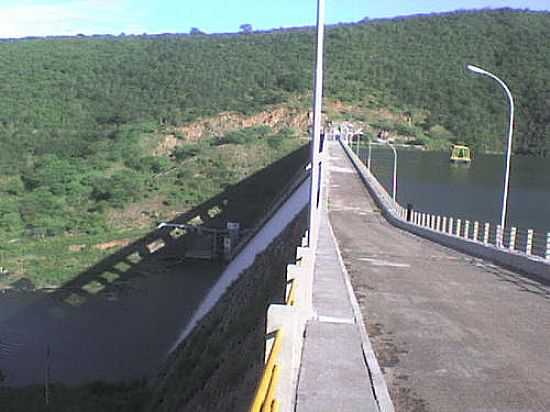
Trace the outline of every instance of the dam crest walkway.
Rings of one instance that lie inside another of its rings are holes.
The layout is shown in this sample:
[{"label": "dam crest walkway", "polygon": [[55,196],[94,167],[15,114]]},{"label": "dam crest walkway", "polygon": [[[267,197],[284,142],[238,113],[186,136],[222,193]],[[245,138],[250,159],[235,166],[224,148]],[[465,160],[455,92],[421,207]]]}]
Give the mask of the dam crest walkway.
[{"label": "dam crest walkway", "polygon": [[439,245],[390,225],[382,215],[343,149],[338,143],[328,143],[329,162],[326,184],[327,198],[322,210],[313,284],[314,319],[307,321],[297,388],[295,411],[432,411],[436,412],[475,411],[550,411],[550,358],[547,344],[550,340],[550,288],[548,284]]}]

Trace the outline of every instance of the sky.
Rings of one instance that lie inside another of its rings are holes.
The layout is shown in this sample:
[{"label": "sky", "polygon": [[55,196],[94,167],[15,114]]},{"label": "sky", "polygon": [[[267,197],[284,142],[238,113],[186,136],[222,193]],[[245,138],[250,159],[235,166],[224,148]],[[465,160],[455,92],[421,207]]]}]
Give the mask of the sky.
[{"label": "sky", "polygon": [[[118,0],[0,0],[0,38],[15,38],[29,36],[92,34],[104,34],[187,33],[194,27],[208,33],[238,32],[241,24],[251,24],[255,30],[311,25],[315,24],[317,0]],[[383,1],[365,0],[327,0],[327,23],[354,22],[366,18],[380,18],[463,9],[497,8],[506,7],[536,10],[550,10],[550,0],[387,0]]]}]

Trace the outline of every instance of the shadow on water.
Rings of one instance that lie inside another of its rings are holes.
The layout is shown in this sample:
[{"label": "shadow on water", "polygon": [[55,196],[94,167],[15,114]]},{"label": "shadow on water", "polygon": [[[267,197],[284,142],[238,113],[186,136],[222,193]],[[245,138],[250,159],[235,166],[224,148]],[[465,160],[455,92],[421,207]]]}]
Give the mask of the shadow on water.
[{"label": "shadow on water", "polygon": [[[46,381],[79,384],[99,380],[113,382],[133,380],[149,376],[160,366],[169,349],[189,320],[194,310],[221,274],[225,265],[219,261],[202,261],[183,258],[191,233],[180,236],[167,230],[154,230],[145,236],[124,247],[86,270],[57,290],[28,292],[22,291],[0,294],[0,369],[5,377],[3,386],[43,385]],[[243,230],[253,227],[273,204],[283,187],[304,166],[308,153],[306,145],[198,206],[174,219],[171,223],[186,223],[199,217],[204,228],[224,228],[227,221],[240,222]]]}]

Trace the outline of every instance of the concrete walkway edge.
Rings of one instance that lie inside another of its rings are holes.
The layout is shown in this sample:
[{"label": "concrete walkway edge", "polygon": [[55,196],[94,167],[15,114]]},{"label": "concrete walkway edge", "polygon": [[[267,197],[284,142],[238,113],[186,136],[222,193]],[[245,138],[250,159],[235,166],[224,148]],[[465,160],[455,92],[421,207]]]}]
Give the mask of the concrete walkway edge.
[{"label": "concrete walkway edge", "polygon": [[357,299],[352,286],[350,276],[346,269],[336,237],[334,233],[332,225],[329,218],[328,222],[330,234],[335,243],[339,263],[344,274],[344,279],[355,319],[359,329],[362,345],[363,356],[370,376],[372,388],[375,396],[375,399],[381,412],[394,412],[394,407],[390,397],[389,392],[380,367],[377,360],[366,330],[365,324]]}]

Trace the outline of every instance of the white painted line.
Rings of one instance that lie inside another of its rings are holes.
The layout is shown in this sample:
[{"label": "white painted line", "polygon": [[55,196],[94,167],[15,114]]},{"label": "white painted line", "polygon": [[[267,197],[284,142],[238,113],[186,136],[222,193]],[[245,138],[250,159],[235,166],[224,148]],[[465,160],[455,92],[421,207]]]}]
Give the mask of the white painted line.
[{"label": "white painted line", "polygon": [[357,260],[368,262],[372,264],[374,266],[389,267],[404,268],[409,268],[412,266],[409,264],[395,262],[391,262],[386,260],[369,258],[360,258]]},{"label": "white painted line", "polygon": [[352,174],[355,173],[353,169],[336,166],[330,166],[330,170],[331,172],[344,173]]},{"label": "white painted line", "polygon": [[317,318],[317,320],[323,323],[328,323],[347,324],[355,324],[355,319],[353,318],[346,318],[329,316],[319,315]]}]

